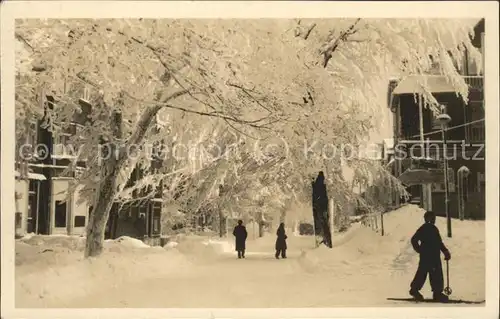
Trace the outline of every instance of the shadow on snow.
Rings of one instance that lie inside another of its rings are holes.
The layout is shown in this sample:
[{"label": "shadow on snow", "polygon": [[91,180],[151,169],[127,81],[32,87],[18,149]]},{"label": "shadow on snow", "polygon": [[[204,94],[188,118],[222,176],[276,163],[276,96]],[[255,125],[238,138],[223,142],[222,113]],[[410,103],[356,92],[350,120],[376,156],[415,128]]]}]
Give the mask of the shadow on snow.
[{"label": "shadow on snow", "polygon": [[418,303],[430,303],[459,304],[485,304],[485,301],[470,301],[464,300],[458,299],[460,300],[450,299],[450,300],[446,302],[442,302],[436,301],[432,299],[425,299],[421,301],[418,301],[413,298],[387,298],[387,300],[396,301],[400,301]]}]

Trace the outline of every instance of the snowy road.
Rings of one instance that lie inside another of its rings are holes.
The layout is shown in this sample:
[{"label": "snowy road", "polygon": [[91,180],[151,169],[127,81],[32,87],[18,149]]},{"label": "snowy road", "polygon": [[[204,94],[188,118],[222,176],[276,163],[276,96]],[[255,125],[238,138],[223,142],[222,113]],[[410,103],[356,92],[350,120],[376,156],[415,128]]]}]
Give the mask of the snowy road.
[{"label": "snowy road", "polygon": [[[156,278],[134,284],[103,291],[101,295],[77,300],[66,306],[73,307],[209,307],[321,307],[342,306],[335,300],[342,300],[348,305],[356,304],[367,305],[367,301],[374,304],[386,303],[385,298],[373,284],[381,279],[378,272],[360,274],[344,272],[340,278],[336,273],[314,272],[312,264],[308,274],[307,266],[296,251],[285,260],[276,260],[272,255],[250,254],[242,261],[230,255],[220,256],[218,260],[206,265],[195,266],[188,272],[180,275],[172,274],[163,278]],[[364,279],[371,284],[366,287],[363,283]]]},{"label": "snowy road", "polygon": [[[408,297],[409,284],[416,269],[418,258],[409,245],[409,238],[421,219],[421,213],[402,212],[389,215],[386,220],[387,235],[383,237],[369,229],[356,225],[348,232],[340,236],[334,236],[334,249],[322,247],[312,250],[313,238],[289,236],[288,259],[276,260],[273,255],[274,235],[247,241],[247,259],[237,259],[233,251],[216,251],[211,247],[189,240],[166,252],[160,248],[154,252],[109,252],[99,260],[89,264],[82,261],[66,266],[65,270],[52,268],[42,276],[35,276],[30,265],[20,267],[17,275],[16,298],[20,307],[41,307],[100,308],[119,307],[142,308],[229,308],[233,307],[260,308],[368,306],[392,305],[411,306],[416,305],[388,299]],[[477,303],[485,300],[484,247],[484,222],[464,222],[455,224],[454,239],[444,239],[452,253],[451,285],[454,292],[451,299],[460,299]],[[428,298],[431,294],[428,282],[421,292]],[[437,225],[442,229],[446,222],[440,218]],[[38,297],[33,291],[39,291],[39,286],[45,287]],[[57,263],[61,264],[61,257],[57,257]]]}]

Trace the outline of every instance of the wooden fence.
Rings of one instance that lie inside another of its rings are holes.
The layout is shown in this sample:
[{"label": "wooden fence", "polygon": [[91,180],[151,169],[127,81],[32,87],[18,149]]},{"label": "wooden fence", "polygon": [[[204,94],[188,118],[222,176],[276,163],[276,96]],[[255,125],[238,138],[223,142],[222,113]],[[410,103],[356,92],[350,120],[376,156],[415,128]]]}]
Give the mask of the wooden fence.
[{"label": "wooden fence", "polygon": [[370,213],[363,215],[362,216],[360,220],[362,225],[370,228],[374,231],[381,234],[381,236],[384,236],[385,231],[384,230],[384,222],[383,218],[384,214],[383,212],[373,212],[375,213]]}]

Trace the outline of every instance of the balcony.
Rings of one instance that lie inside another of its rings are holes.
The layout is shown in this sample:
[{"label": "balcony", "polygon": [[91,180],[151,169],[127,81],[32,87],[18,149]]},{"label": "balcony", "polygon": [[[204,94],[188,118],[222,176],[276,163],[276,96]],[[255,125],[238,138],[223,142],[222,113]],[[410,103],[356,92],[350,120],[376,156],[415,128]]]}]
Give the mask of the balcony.
[{"label": "balcony", "polygon": [[469,125],[466,129],[466,142],[469,143],[483,143],[485,140],[485,128],[484,121],[482,122],[476,123]]},{"label": "balcony", "polygon": [[484,86],[484,77],[482,76],[463,76],[465,81],[468,85],[470,89],[481,90],[483,90]]}]

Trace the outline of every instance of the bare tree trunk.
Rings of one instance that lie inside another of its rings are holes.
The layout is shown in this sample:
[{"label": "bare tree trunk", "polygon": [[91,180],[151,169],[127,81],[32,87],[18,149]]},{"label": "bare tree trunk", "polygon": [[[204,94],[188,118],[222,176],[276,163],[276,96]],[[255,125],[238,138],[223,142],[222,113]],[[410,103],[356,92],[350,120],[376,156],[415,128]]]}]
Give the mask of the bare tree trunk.
[{"label": "bare tree trunk", "polygon": [[[119,175],[125,168],[128,161],[126,148],[117,146],[114,140],[111,144],[107,149],[111,156],[106,156],[101,172],[103,173],[99,189],[97,193],[93,210],[89,220],[87,231],[86,245],[84,255],[86,258],[99,256],[102,252],[103,248],[105,228],[113,202],[119,190]],[[146,108],[142,113],[135,130],[129,139],[127,145],[140,145],[143,141],[150,126],[158,112],[162,109],[162,105],[155,106]],[[111,124],[114,137],[121,137],[121,113],[115,111]],[[173,93],[166,97],[160,99],[160,103],[165,103],[182,95],[188,92],[184,90]]]},{"label": "bare tree trunk", "polygon": [[220,238],[224,237],[224,232],[225,228],[224,223],[224,214],[219,209],[219,234]]},{"label": "bare tree trunk", "polygon": [[264,220],[263,215],[264,217],[262,210],[259,214],[259,220],[258,224],[259,232],[259,238],[264,236]]},{"label": "bare tree trunk", "polygon": [[383,220],[384,214],[383,210],[381,213],[381,236],[384,236],[385,235],[384,224]]},{"label": "bare tree trunk", "polygon": [[118,175],[118,171],[115,171],[115,174],[105,177],[103,181],[101,181],[101,188],[98,194],[98,197],[89,220],[89,223],[87,229],[87,235],[85,251],[85,257],[94,257],[98,256],[102,253],[103,247],[105,227],[109,217],[109,213],[113,204],[114,197],[117,192],[114,183],[116,182]]},{"label": "bare tree trunk", "polygon": [[224,186],[221,184],[219,184],[219,195],[222,199],[220,201],[219,208],[218,206],[219,214],[219,234],[220,238],[224,237],[225,232],[226,228],[225,223],[225,219],[224,214],[222,210],[223,206],[224,196],[223,198],[225,191]]},{"label": "bare tree trunk", "polygon": [[285,223],[286,217],[286,210],[285,210],[281,212],[280,217],[280,223]]},{"label": "bare tree trunk", "polygon": [[334,225],[335,227],[335,202],[333,198],[330,198],[329,211],[329,217],[330,231],[331,243],[333,246],[333,234],[335,229]]},{"label": "bare tree trunk", "polygon": [[[106,224],[109,218],[109,214],[113,204],[115,196],[118,192],[118,176],[121,168],[120,161],[125,161],[127,158],[119,158],[119,149],[114,141],[107,146],[106,154],[99,154],[98,156],[105,156],[104,164],[101,168],[101,181],[99,187],[99,191],[97,192],[93,210],[89,220],[85,250],[84,255],[86,258],[99,256],[102,252],[105,235]],[[111,122],[113,137],[117,139],[121,137],[121,130],[122,118],[120,113],[114,111]]]}]

